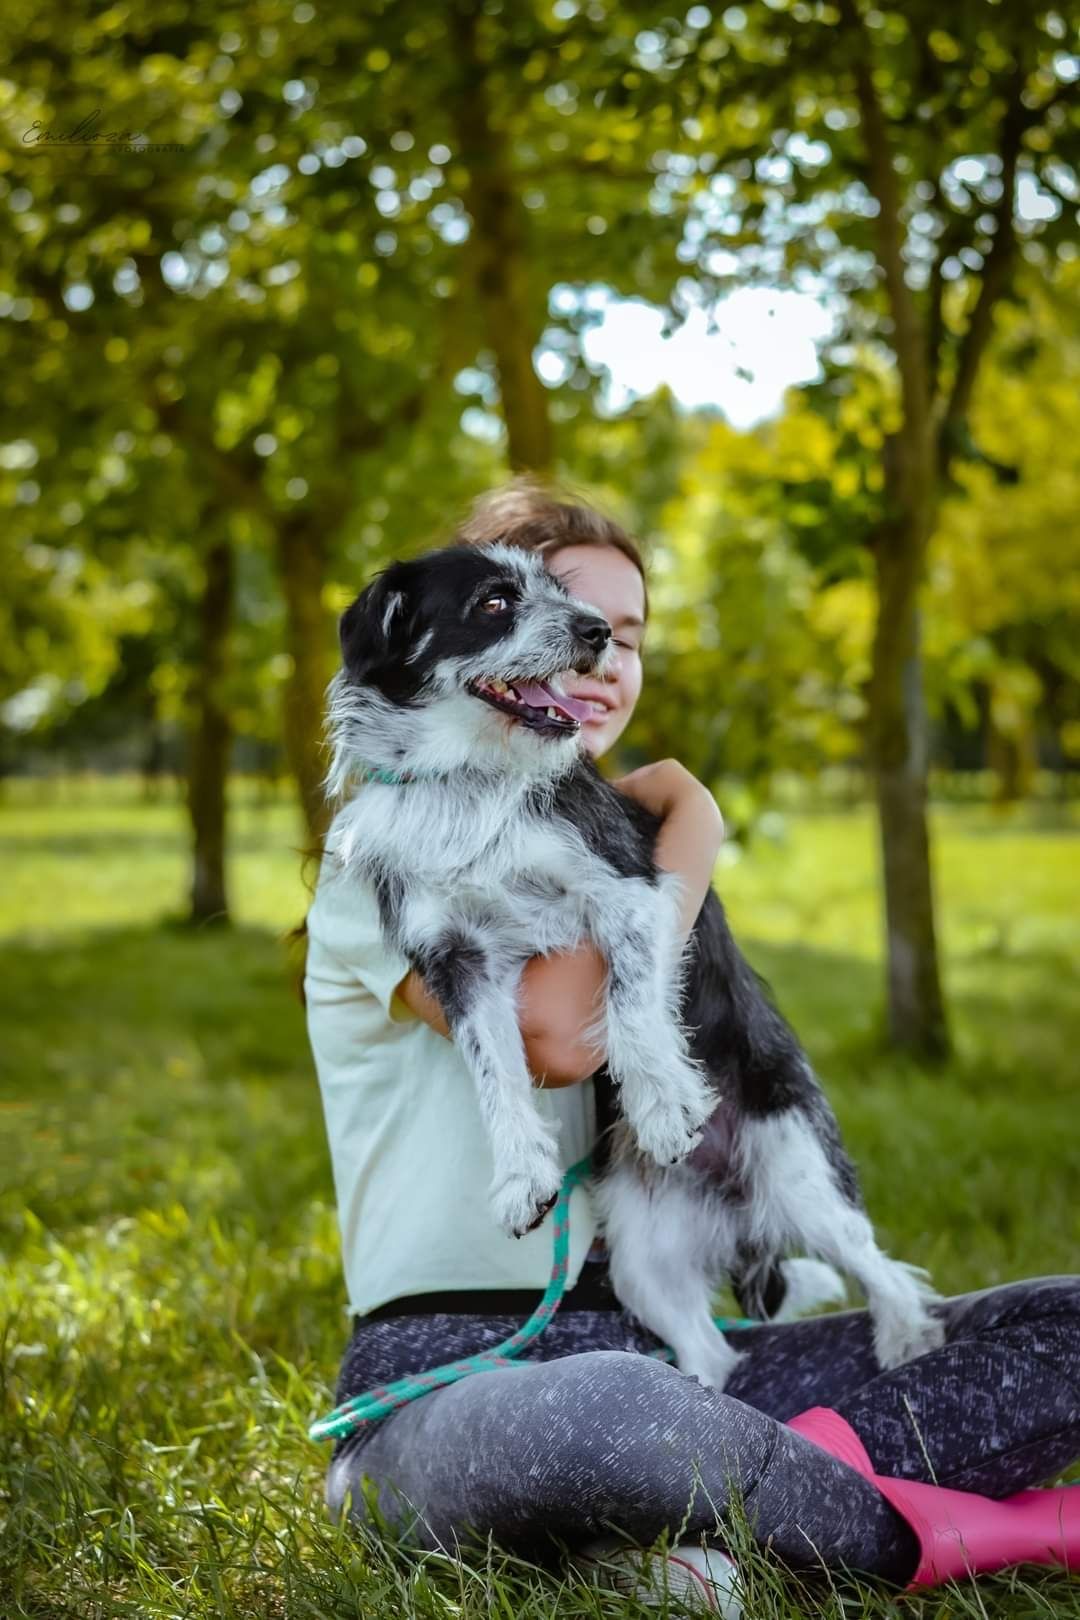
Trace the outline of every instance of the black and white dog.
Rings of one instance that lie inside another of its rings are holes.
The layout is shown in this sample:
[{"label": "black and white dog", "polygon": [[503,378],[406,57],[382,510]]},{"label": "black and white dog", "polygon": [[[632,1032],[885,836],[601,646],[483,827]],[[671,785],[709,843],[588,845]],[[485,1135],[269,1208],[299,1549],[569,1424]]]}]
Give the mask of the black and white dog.
[{"label": "black and white dog", "polygon": [[[584,712],[560,687],[562,672],[606,674],[612,658],[610,626],[596,609],[575,599],[535,553],[495,541],[482,546],[455,545],[386,567],[341,617],[343,667],[331,682],[328,725],[333,754],[326,791],[341,804],[331,852],[374,887],[385,937],[420,972],[439,1002],[476,1084],[494,1158],[492,1213],[508,1234],[528,1231],[552,1203],[563,1177],[554,1139],[537,1106],[518,1023],[515,995],[527,959],[593,941],[608,962],[607,997],[591,1032],[604,1046],[619,1111],[596,1192],[619,1301],[675,1350],[679,1369],[720,1388],[738,1357],[712,1323],[711,1296],[730,1277],[746,1310],[773,1315],[792,1272],[791,1250],[827,1262],[853,1277],[867,1295],[879,1361],[891,1367],[941,1342],[924,1274],[885,1255],[876,1244],[834,1117],[800,1046],[734,943],[719,899],[710,891],[685,950],[677,951],[678,878],[653,863],[658,818],[607,783],[579,746]],[[350,791],[371,766],[390,778]]]}]

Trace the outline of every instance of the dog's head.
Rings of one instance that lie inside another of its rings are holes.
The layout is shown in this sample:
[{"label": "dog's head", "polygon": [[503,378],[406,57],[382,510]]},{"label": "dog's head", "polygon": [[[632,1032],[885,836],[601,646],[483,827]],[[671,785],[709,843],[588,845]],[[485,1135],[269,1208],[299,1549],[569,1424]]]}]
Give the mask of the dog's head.
[{"label": "dog's head", "polygon": [[350,757],[408,772],[449,771],[464,765],[507,766],[519,774],[546,776],[567,768],[579,750],[581,724],[590,708],[565,694],[559,676],[568,671],[606,675],[615,660],[610,624],[597,609],[574,598],[536,553],[494,541],[481,546],[454,545],[385,568],[341,617],[339,628],[343,666],[332,687],[331,722],[336,764],[331,774],[340,789],[348,774]]}]

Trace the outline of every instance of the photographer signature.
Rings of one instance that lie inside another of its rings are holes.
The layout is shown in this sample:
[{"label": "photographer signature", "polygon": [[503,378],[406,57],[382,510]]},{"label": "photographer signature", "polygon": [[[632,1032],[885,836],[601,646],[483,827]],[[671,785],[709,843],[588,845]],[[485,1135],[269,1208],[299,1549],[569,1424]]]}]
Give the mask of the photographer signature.
[{"label": "photographer signature", "polygon": [[102,109],[98,107],[67,133],[60,133],[42,128],[42,120],[36,120],[22,136],[22,144],[27,145],[91,145],[96,143],[126,145],[145,138],[142,131],[104,131],[93,127],[102,116]]}]

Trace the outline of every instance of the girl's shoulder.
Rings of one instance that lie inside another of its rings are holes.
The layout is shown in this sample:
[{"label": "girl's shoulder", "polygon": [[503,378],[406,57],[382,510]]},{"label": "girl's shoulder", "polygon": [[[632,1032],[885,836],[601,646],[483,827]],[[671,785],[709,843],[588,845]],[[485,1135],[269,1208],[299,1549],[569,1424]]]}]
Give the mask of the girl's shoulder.
[{"label": "girl's shoulder", "polygon": [[305,985],[310,1007],[320,1004],[320,988],[325,985],[328,996],[338,995],[333,986],[349,983],[363,987],[378,1000],[390,1018],[395,988],[410,970],[411,962],[385,940],[373,884],[328,852],[323,858],[314,895],[307,917],[308,946]]},{"label": "girl's shoulder", "polygon": [[361,875],[346,867],[329,851],[323,858],[307,920],[309,937],[326,945],[329,949],[340,950],[344,942],[382,941],[382,934],[377,903],[373,885]]}]

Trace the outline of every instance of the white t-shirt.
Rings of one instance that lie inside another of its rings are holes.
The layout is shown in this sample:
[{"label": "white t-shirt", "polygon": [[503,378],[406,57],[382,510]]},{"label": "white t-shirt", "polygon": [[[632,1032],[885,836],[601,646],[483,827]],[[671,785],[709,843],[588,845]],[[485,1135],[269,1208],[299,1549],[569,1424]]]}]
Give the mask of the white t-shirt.
[{"label": "white t-shirt", "polygon": [[[308,1032],[320,1086],[331,1155],[350,1313],[363,1314],[392,1299],[416,1293],[454,1289],[535,1289],[539,1297],[550,1278],[553,1246],[551,1217],[520,1240],[503,1234],[488,1210],[493,1164],[472,1078],[456,1046],[415,1015],[394,991],[411,967],[407,959],[384,945],[373,889],[327,856],[308,917],[308,949],[305,982]],[[560,1088],[534,1088],[538,1108],[559,1124],[559,1150],[564,1169],[588,1154],[597,1136],[592,1080]],[[568,1288],[575,1283],[598,1230],[588,1191],[579,1185],[571,1195]]]}]

